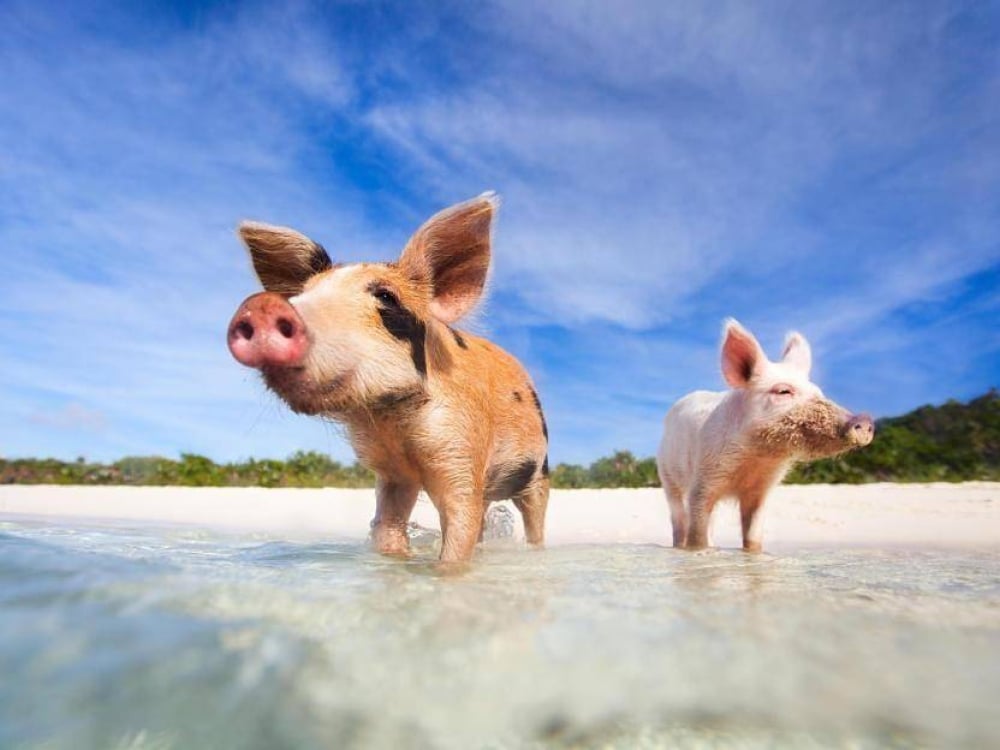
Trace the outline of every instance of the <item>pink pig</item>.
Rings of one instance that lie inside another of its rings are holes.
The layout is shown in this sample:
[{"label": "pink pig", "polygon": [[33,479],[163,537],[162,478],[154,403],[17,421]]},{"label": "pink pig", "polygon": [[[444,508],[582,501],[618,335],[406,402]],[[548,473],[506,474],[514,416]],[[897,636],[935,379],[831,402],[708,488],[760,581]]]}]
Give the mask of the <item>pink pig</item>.
[{"label": "pink pig", "polygon": [[707,548],[709,520],[715,503],[722,498],[734,497],[740,504],[744,550],[754,552],[761,551],[761,509],[771,487],[780,482],[793,463],[827,457],[870,444],[874,435],[874,423],[869,415],[853,415],[829,400],[810,379],[811,349],[803,335],[793,332],[788,335],[780,362],[769,361],[754,336],[733,319],[726,320],[721,355],[722,374],[732,389],[726,392],[695,391],[680,399],[667,413],[657,459],[658,471],[670,505],[674,547]]}]

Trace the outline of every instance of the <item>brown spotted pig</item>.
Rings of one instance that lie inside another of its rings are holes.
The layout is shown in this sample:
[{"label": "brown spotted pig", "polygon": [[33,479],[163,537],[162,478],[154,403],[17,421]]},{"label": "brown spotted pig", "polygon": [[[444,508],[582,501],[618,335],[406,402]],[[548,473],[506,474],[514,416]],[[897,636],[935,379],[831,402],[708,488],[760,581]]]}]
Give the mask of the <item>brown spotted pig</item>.
[{"label": "brown spotted pig", "polygon": [[468,561],[480,536],[488,503],[509,497],[522,514],[528,543],[542,545],[549,488],[546,425],[532,380],[515,358],[491,342],[453,327],[482,297],[490,263],[492,221],[498,204],[495,196],[488,194],[437,213],[410,238],[397,263],[334,264],[321,245],[291,229],[247,222],[238,228],[265,291],[247,298],[234,315],[228,331],[229,348],[239,363],[259,369],[266,384],[296,412],[325,417],[344,423],[359,459],[377,474],[376,510],[372,525],[374,547],[384,554],[408,553],[407,524],[420,490],[424,488],[439,512],[442,535],[441,561]]},{"label": "brown spotted pig", "polygon": [[708,546],[709,518],[717,501],[731,496],[739,502],[745,551],[761,551],[761,510],[769,490],[782,479],[793,463],[835,455],[871,443],[875,424],[868,415],[852,415],[828,399],[810,379],[811,351],[807,340],[797,332],[788,335],[781,361],[770,363],[754,336],[731,318],[726,322],[721,356],[723,377],[733,389],[727,392],[696,391],[680,399],[667,414],[656,464],[670,507],[674,546],[696,549]]}]

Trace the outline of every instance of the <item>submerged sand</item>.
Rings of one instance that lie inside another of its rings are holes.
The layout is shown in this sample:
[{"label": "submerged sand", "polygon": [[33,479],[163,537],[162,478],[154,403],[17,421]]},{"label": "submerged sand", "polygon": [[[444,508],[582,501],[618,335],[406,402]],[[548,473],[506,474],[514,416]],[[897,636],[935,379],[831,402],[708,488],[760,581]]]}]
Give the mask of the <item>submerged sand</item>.
[{"label": "submerged sand", "polygon": [[[374,509],[373,490],[326,489],[34,486],[0,486],[0,519],[26,518],[180,524],[256,532],[275,537],[331,536],[341,539],[365,539]],[[903,546],[945,548],[1000,548],[1000,483],[962,483],[781,486],[771,494],[765,512],[765,550],[806,546]],[[550,546],[581,543],[671,544],[667,504],[660,489],[617,489],[613,490],[556,490],[551,495],[547,523],[547,541]],[[715,511],[712,542],[721,547],[739,547],[739,524],[735,506],[727,503]],[[422,496],[411,519],[422,527],[438,529],[438,516],[430,501]],[[523,536],[516,513],[515,537]]]},{"label": "submerged sand", "polygon": [[[1000,747],[1000,670],[994,655],[1000,652],[1000,484],[782,487],[771,497],[763,556],[727,549],[696,554],[668,549],[667,502],[657,490],[555,492],[551,504],[548,550],[533,554],[517,543],[487,542],[464,576],[445,575],[432,562],[438,541],[433,534],[415,534],[415,555],[408,561],[380,557],[364,543],[374,505],[372,491],[0,486],[0,747],[313,748],[543,748]],[[735,508],[718,513],[716,543],[731,548],[738,543]],[[436,527],[434,507],[421,500],[414,517],[423,527]],[[493,511],[490,530],[506,529],[512,515]]]}]

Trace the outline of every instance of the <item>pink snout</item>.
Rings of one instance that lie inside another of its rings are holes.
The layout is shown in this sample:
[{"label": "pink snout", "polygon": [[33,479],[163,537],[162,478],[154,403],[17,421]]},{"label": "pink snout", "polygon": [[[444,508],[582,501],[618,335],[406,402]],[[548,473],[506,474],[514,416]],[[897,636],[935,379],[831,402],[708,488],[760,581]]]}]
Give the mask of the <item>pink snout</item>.
[{"label": "pink snout", "polygon": [[872,417],[867,414],[853,415],[848,421],[845,428],[846,435],[851,442],[858,446],[865,446],[871,443],[874,437],[875,427]]},{"label": "pink snout", "polygon": [[232,318],[228,330],[228,346],[235,359],[242,364],[250,367],[259,368],[270,366],[293,367],[301,364],[308,350],[309,342],[304,323],[290,303],[281,295],[271,292],[261,292],[246,299]]}]

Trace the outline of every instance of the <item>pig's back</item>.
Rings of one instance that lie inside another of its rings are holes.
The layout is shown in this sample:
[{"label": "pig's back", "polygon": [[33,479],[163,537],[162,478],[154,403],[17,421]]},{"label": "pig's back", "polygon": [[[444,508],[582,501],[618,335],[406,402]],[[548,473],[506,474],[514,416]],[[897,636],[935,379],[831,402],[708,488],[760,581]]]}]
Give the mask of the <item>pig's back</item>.
[{"label": "pig's back", "polygon": [[703,426],[725,396],[724,392],[695,391],[679,399],[668,412],[664,419],[664,430],[658,453],[658,466],[662,479],[669,480],[683,488],[688,487],[697,470],[700,458],[704,451],[702,443]]}]

